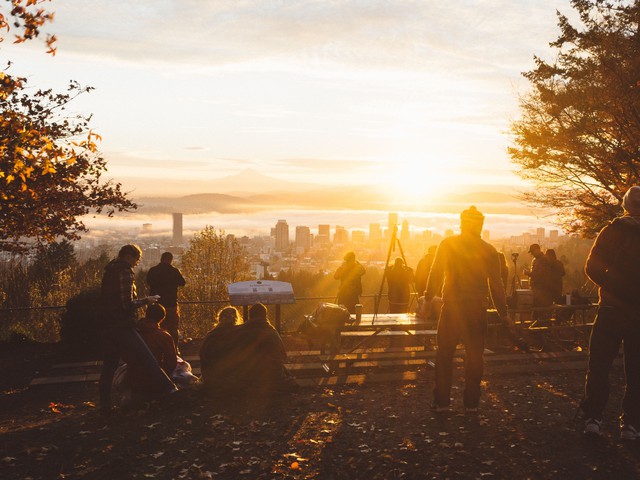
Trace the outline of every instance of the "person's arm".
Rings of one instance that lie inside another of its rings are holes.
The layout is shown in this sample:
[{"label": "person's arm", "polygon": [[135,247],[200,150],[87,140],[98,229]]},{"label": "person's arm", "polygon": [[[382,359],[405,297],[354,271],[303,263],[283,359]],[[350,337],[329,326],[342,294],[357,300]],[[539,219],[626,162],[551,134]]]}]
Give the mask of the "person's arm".
[{"label": "person's arm", "polygon": [[585,273],[594,283],[600,287],[604,286],[608,278],[608,274],[609,266],[613,263],[616,252],[616,247],[618,243],[617,237],[615,229],[611,224],[602,229],[596,238],[585,264]]},{"label": "person's arm", "polygon": [[136,298],[134,286],[134,275],[132,271],[128,270],[122,270],[119,274],[118,284],[119,286],[119,297],[121,304],[122,310],[136,309],[148,304],[147,298],[139,299]]},{"label": "person's arm", "polygon": [[508,317],[508,310],[505,289],[502,279],[500,263],[499,257],[495,255],[495,259],[491,259],[488,263],[488,279],[491,298],[494,306],[502,320]]},{"label": "person's arm", "polygon": [[186,282],[183,276],[180,271],[176,268],[175,270],[176,274],[176,281],[178,286],[185,286],[186,284]]},{"label": "person's arm", "polygon": [[146,278],[146,283],[149,288],[150,293],[151,292],[155,291],[155,286],[157,282],[156,283],[155,272],[156,272],[155,267],[151,267],[147,273]]},{"label": "person's arm", "polygon": [[343,262],[343,263],[336,271],[334,275],[334,279],[339,280],[341,280],[344,275],[346,268],[346,263]]}]

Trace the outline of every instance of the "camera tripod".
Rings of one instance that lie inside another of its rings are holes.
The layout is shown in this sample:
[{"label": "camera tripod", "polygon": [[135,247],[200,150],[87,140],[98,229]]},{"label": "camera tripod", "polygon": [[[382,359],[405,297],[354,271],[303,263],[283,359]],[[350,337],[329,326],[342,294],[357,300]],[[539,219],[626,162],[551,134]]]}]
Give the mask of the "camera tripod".
[{"label": "camera tripod", "polygon": [[519,254],[514,252],[511,256],[514,266],[514,273],[511,284],[511,295],[515,295],[516,288],[522,288],[522,284],[520,279],[518,275],[517,264]]},{"label": "camera tripod", "polygon": [[[375,298],[374,315],[373,314],[372,324],[374,324],[378,313],[380,301],[387,275],[387,268],[391,259],[391,255],[397,245],[400,255],[404,262],[405,266],[407,265],[406,259],[401,242],[397,235],[398,226],[394,223],[391,234],[389,247],[382,278],[378,294]],[[415,286],[412,281],[410,284],[411,293],[415,293]],[[411,295],[408,307],[409,309],[413,301],[413,295]]]}]

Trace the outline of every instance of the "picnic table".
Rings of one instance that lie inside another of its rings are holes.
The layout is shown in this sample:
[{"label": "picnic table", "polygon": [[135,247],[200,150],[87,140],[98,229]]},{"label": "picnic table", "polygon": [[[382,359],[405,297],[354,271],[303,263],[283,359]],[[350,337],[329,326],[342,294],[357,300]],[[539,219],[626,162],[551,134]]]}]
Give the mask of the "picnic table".
[{"label": "picnic table", "polygon": [[424,337],[426,346],[426,339],[431,336],[435,336],[437,332],[434,322],[428,322],[411,313],[389,313],[385,314],[362,314],[358,321],[355,315],[351,316],[352,323],[344,326],[341,330],[341,340],[344,338],[360,338],[360,341],[349,351],[352,352],[373,339],[382,336],[405,336],[410,335],[418,337]]}]

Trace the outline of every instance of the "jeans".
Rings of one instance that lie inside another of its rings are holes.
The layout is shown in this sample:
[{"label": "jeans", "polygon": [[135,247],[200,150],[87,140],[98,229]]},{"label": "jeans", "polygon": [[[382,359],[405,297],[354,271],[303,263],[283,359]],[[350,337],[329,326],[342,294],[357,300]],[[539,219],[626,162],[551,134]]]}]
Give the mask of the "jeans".
[{"label": "jeans", "polygon": [[175,390],[175,386],[159,366],[155,358],[144,341],[133,327],[128,328],[114,328],[102,330],[103,342],[103,364],[99,381],[100,404],[102,409],[109,409],[111,405],[111,391],[114,374],[118,367],[122,353],[126,352],[128,358],[140,369],[145,373],[144,387],[152,397],[159,397]]},{"label": "jeans", "polygon": [[600,305],[590,339],[588,368],[585,383],[585,397],[581,404],[581,408],[587,418],[602,419],[602,415],[610,393],[609,374],[612,365],[619,352],[620,346],[623,345],[626,387],[622,405],[622,414],[621,419],[624,424],[630,424],[640,428],[640,312],[636,311],[626,310],[616,307]]},{"label": "jeans", "polygon": [[448,406],[450,402],[450,397],[453,369],[453,359],[457,345],[461,339],[465,347],[465,376],[464,407],[469,408],[475,408],[479,405],[480,393],[480,385],[484,369],[483,358],[484,348],[487,326],[487,315],[485,301],[460,301],[458,302],[444,302],[438,323],[437,340],[438,346],[436,354],[434,399],[438,406]]}]

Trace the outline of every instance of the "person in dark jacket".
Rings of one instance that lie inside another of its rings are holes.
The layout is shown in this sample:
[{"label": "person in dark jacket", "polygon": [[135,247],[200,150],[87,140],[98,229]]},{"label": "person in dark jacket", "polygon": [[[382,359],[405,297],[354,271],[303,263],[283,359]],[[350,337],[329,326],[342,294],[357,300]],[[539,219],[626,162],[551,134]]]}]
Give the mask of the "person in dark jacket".
[{"label": "person in dark jacket", "polygon": [[244,374],[247,381],[250,385],[250,390],[256,393],[266,395],[274,393],[295,383],[285,367],[287,355],[282,339],[277,331],[268,320],[267,309],[263,304],[259,303],[250,307],[248,321],[239,327],[242,340],[242,355],[246,360],[244,367]]},{"label": "person in dark jacket", "polygon": [[554,249],[547,249],[545,253],[545,258],[547,262],[548,270],[548,287],[549,293],[553,301],[560,304],[564,303],[566,301],[563,297],[563,278],[565,275],[565,269],[563,263],[557,257]]},{"label": "person in dark jacket", "polygon": [[640,186],[633,186],[624,195],[622,204],[625,214],[615,219],[600,231],[592,247],[585,265],[585,272],[599,288],[599,307],[590,338],[588,367],[585,382],[585,396],[581,404],[581,409],[586,418],[584,433],[588,435],[600,435],[604,409],[609,396],[609,385],[608,376],[614,360],[623,345],[626,387],[622,405],[622,414],[620,418],[621,440],[635,440],[639,438],[640,418],[640,222]]},{"label": "person in dark jacket", "polygon": [[428,249],[427,253],[420,259],[416,267],[415,274],[415,286],[417,294],[420,296],[424,295],[429,274],[436,252],[437,246],[431,245]]},{"label": "person in dark jacket", "polygon": [[414,276],[413,271],[410,267],[406,266],[402,257],[396,258],[393,266],[388,266],[386,270],[386,278],[388,289],[389,313],[407,313],[411,295],[411,286],[414,281]]},{"label": "person in dark jacket", "polygon": [[[533,298],[533,307],[539,309],[548,309],[553,303],[553,298],[549,283],[549,269],[548,262],[539,244],[530,244],[529,252],[533,257],[531,263],[530,269],[525,270],[525,274],[530,277],[530,282]],[[533,318],[537,320],[547,320],[552,312],[544,310],[538,310],[533,312]]]},{"label": "person in dark jacket", "polygon": [[487,323],[487,299],[489,295],[503,323],[512,324],[507,307],[505,292],[501,277],[499,255],[495,248],[480,238],[485,216],[472,206],[461,213],[461,234],[444,239],[438,247],[428,280],[425,297],[427,302],[441,296],[443,304],[437,328],[437,351],[435,365],[435,381],[433,409],[437,412],[449,411],[452,376],[452,363],[457,344],[461,339],[465,347],[465,379],[464,402],[465,412],[477,412],[481,393],[480,386],[483,373],[483,357]]},{"label": "person in dark jacket", "polygon": [[334,278],[340,281],[336,302],[337,304],[345,306],[351,313],[355,313],[355,305],[359,303],[359,297],[362,292],[362,287],[361,278],[365,273],[365,268],[356,260],[356,256],[353,251],[349,251],[344,256],[343,262],[334,274]]},{"label": "person in dark jacket", "polygon": [[159,397],[177,390],[174,384],[160,368],[155,358],[136,329],[137,309],[157,302],[158,298],[154,296],[138,299],[133,268],[139,263],[142,253],[138,246],[129,244],[122,247],[117,257],[106,266],[101,285],[100,310],[104,346],[103,357],[103,364],[99,381],[100,407],[104,415],[112,411],[111,389],[113,378],[123,353],[144,372],[145,388],[153,396]]},{"label": "person in dark jacket", "polygon": [[174,341],[177,350],[179,353],[180,323],[180,312],[178,300],[178,288],[185,286],[186,282],[180,271],[172,265],[173,255],[171,252],[164,252],[161,256],[160,263],[150,268],[147,274],[146,281],[149,287],[151,295],[160,295],[159,303],[166,309],[166,316],[161,326],[170,333]]}]

